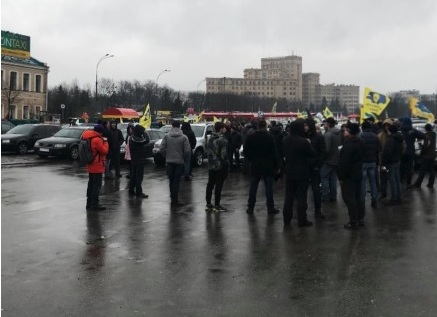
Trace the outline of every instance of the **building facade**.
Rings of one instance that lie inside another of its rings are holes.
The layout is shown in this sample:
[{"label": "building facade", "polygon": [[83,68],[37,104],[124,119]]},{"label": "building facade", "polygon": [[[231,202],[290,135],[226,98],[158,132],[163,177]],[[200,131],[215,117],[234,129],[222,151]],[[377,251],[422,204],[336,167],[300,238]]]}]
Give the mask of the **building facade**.
[{"label": "building facade", "polygon": [[221,77],[217,78],[206,78],[206,93],[221,93],[244,94],[255,95],[259,97],[284,98],[291,100],[302,100],[302,58],[298,56],[293,55],[284,57],[264,58],[261,59],[261,69],[256,68],[244,69],[244,78]]},{"label": "building facade", "polygon": [[318,99],[317,96],[318,87],[320,86],[320,74],[318,73],[306,73],[302,74],[302,102],[305,107],[309,107],[311,103],[312,104],[316,104]]},{"label": "building facade", "polygon": [[322,105],[324,97],[328,103],[332,100],[338,100],[340,105],[346,107],[349,113],[353,113],[359,106],[359,99],[360,87],[353,85],[342,85],[329,84],[325,85],[319,85],[317,89],[316,96],[316,104]]},{"label": "building facade", "polygon": [[1,112],[2,118],[13,119],[39,119],[40,113],[47,110],[47,97],[48,77],[49,67],[45,64],[33,58],[23,59],[5,55],[1,56],[1,76],[2,84],[1,107]]}]

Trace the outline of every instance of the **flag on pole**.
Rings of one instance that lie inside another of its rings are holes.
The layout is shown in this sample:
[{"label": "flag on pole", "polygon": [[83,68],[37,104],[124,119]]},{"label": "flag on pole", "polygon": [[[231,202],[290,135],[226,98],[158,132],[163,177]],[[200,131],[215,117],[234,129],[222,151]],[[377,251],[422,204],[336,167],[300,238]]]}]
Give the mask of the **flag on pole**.
[{"label": "flag on pole", "polygon": [[278,102],[275,102],[272,108],[272,112],[271,110],[272,113],[276,113],[277,103]]},{"label": "flag on pole", "polygon": [[332,117],[332,118],[334,117],[333,113],[329,110],[328,106],[325,106],[324,110],[323,111],[323,115],[326,119]]},{"label": "flag on pole", "polygon": [[367,87],[366,86],[364,90],[363,107],[365,112],[368,113],[372,113],[378,116],[382,113],[387,106],[390,101],[390,98],[384,95],[374,91]]},{"label": "flag on pole", "polygon": [[416,98],[412,97],[410,97],[409,104],[410,111],[412,116],[427,119],[429,123],[430,122],[434,122],[435,118],[433,113],[422,103]]},{"label": "flag on pole", "polygon": [[366,111],[365,107],[363,106],[361,106],[360,111],[360,124],[364,122],[363,121],[367,119],[374,118],[376,122],[377,119],[377,117],[374,113]]},{"label": "flag on pole", "polygon": [[213,116],[213,122],[215,123],[220,121],[217,117]]},{"label": "flag on pole", "polygon": [[149,129],[151,126],[151,119],[150,106],[148,103],[147,106],[146,106],[143,114],[139,121],[139,124],[145,128],[145,129]]},{"label": "flag on pole", "polygon": [[197,115],[194,121],[194,123],[199,123],[202,117],[203,117],[204,111],[203,111],[198,115]]}]

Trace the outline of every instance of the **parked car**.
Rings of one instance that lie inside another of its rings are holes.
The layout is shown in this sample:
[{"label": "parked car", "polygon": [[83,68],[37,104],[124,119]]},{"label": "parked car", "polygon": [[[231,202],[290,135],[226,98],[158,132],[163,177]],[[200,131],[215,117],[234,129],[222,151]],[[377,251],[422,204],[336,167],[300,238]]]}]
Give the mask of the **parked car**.
[{"label": "parked car", "polygon": [[170,131],[172,127],[172,125],[165,125],[161,127],[160,130],[166,134],[168,134]]},{"label": "parked car", "polygon": [[[193,150],[192,161],[193,166],[201,167],[203,163],[203,160],[206,154],[205,147],[208,135],[212,134],[214,127],[214,123],[200,123],[198,124],[191,124],[191,127],[195,135],[197,140],[195,149]],[[155,143],[153,150],[153,155],[155,164],[159,166],[165,166],[165,159],[160,152],[160,147],[161,141]]]},{"label": "parked car", "polygon": [[[150,158],[153,157],[153,149],[156,142],[161,140],[164,136],[164,133],[159,129],[146,129],[146,133],[148,134],[150,142],[147,144],[146,157],[146,158]],[[120,152],[120,154],[123,161],[124,159],[126,148],[126,144],[125,142],[121,145]],[[127,127],[123,129],[121,129],[124,139],[126,139],[127,133]]]},{"label": "parked car", "polygon": [[19,154],[23,155],[34,148],[34,145],[38,140],[49,137],[57,132],[62,128],[58,125],[38,124],[22,124],[24,125],[19,125],[13,128],[6,133],[1,135],[2,147],[2,151],[14,151]]},{"label": "parked car", "polygon": [[1,123],[1,134],[5,134],[7,132],[11,129],[15,127],[15,125],[9,121],[7,120],[2,120]]},{"label": "parked car", "polygon": [[35,152],[41,157],[56,156],[68,157],[73,160],[77,160],[79,156],[78,145],[82,137],[84,131],[93,129],[93,127],[87,126],[76,126],[74,127],[67,127],[60,130],[52,136],[47,138],[42,139],[36,142],[34,148]]}]

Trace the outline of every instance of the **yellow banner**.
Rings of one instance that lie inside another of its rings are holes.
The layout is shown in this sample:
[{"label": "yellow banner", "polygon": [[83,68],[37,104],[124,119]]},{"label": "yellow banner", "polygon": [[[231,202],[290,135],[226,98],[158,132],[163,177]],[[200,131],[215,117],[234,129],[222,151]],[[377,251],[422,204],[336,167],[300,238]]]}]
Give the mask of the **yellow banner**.
[{"label": "yellow banner", "polygon": [[366,112],[374,113],[375,114],[379,116],[386,107],[390,101],[390,98],[384,95],[374,91],[367,87],[365,87],[364,91],[363,106]]},{"label": "yellow banner", "polygon": [[323,116],[326,118],[334,117],[333,113],[331,112],[327,106],[325,106],[325,109],[323,111]]},{"label": "yellow banner", "polygon": [[1,50],[1,54],[3,55],[7,55],[16,57],[25,59],[29,59],[30,57],[30,52],[26,51],[17,50],[13,50],[5,48],[2,48]]},{"label": "yellow banner", "polygon": [[433,123],[435,119],[434,114],[422,103],[416,98],[412,97],[410,97],[409,104],[410,111],[412,116],[427,119],[429,123]]},{"label": "yellow banner", "polygon": [[143,115],[140,119],[138,123],[146,129],[149,129],[151,126],[151,122],[152,122],[151,118],[150,105],[148,104],[145,108]]}]

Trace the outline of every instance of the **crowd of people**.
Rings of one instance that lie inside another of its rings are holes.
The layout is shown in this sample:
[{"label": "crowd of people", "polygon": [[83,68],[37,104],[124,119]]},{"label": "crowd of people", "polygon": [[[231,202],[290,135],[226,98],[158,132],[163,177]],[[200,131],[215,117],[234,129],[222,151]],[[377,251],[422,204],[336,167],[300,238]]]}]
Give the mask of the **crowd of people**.
[{"label": "crowd of people", "polygon": [[[259,183],[262,179],[265,188],[267,214],[276,214],[280,212],[274,201],[274,182],[285,177],[285,196],[282,212],[284,225],[290,225],[293,215],[294,201],[296,205],[298,227],[312,226],[307,216],[308,202],[308,190],[312,191],[315,219],[325,219],[322,206],[337,200],[337,182],[340,183],[341,195],[348,209],[349,221],[344,225],[345,229],[356,229],[364,225],[367,192],[370,188],[370,208],[377,208],[378,204],[391,205],[402,204],[401,188],[409,189],[420,188],[424,179],[428,173],[427,187],[433,188],[435,176],[436,135],[431,124],[425,124],[425,133],[413,128],[411,117],[405,117],[398,120],[389,119],[376,123],[370,118],[361,124],[349,122],[338,128],[334,118],[328,118],[320,125],[313,118],[295,120],[284,126],[276,121],[267,122],[263,119],[253,120],[247,124],[235,122],[216,122],[212,133],[206,143],[206,153],[208,164],[208,180],[205,192],[206,212],[224,212],[228,210],[221,204],[221,193],[229,172],[240,169],[240,149],[243,145],[244,158],[243,171],[251,176],[246,213],[250,215],[254,213]],[[111,179],[110,167],[114,167],[117,177],[121,177],[119,160],[120,146],[126,141],[126,157],[130,162],[129,194],[142,198],[149,198],[142,190],[145,159],[144,149],[149,140],[141,125],[128,126],[128,134],[125,141],[114,122],[107,124],[103,122],[84,134],[84,138],[91,138],[91,147],[96,159],[87,166],[89,177],[87,196],[87,209],[104,210],[104,206],[100,205],[98,197],[104,172],[106,179]],[[178,196],[181,179],[192,181],[191,155],[196,143],[189,123],[174,120],[170,131],[161,142],[160,149],[165,159],[172,207],[178,207],[183,205]],[[413,183],[413,165],[415,154],[415,143],[421,139],[420,170],[417,178]]]}]

